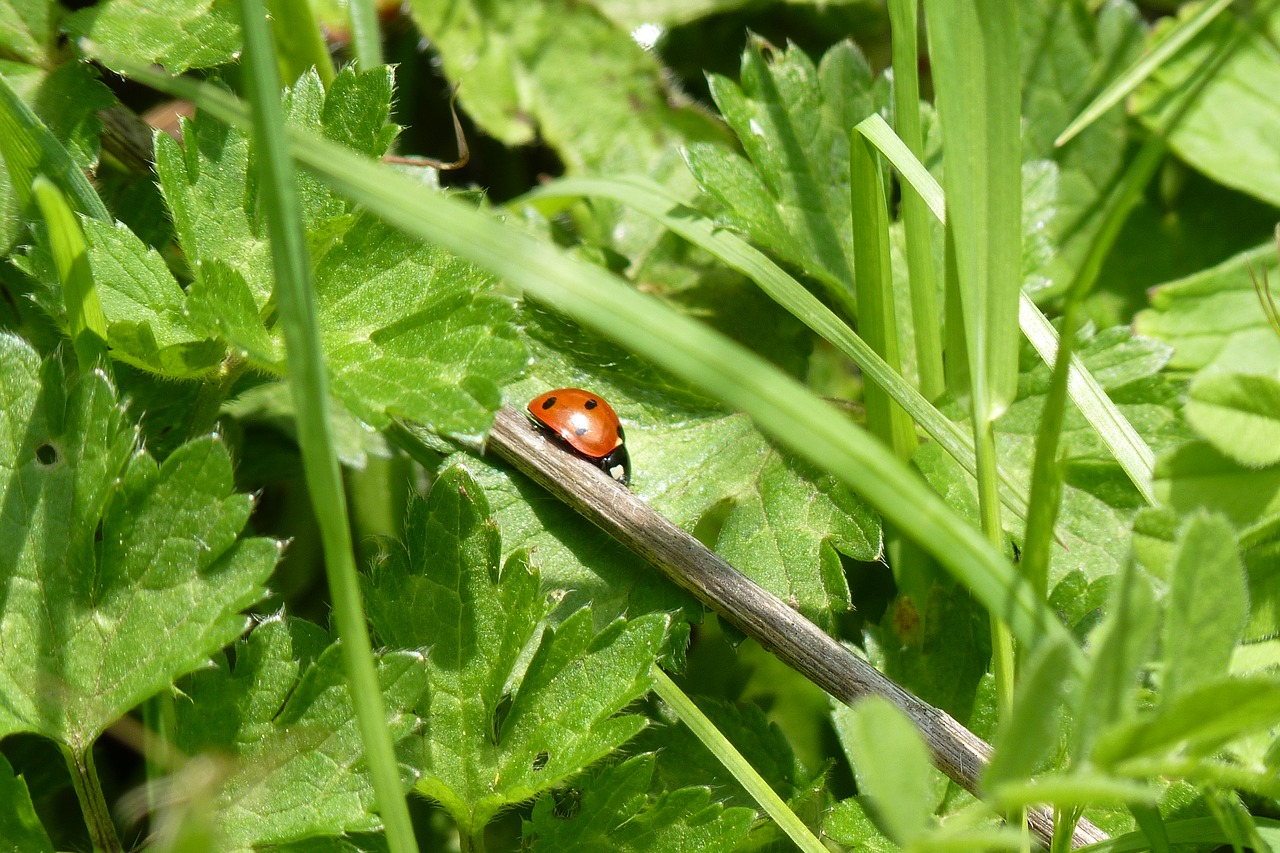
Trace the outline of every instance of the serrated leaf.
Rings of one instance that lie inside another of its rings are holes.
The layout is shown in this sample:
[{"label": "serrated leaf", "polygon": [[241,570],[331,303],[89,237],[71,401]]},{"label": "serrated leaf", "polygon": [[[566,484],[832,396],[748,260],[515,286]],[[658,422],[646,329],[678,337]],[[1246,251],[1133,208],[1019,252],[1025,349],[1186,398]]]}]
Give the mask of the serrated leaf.
[{"label": "serrated leaf", "polygon": [[193,68],[205,68],[226,63],[236,58],[241,50],[241,37],[235,4],[229,0],[155,0],[141,4],[136,0],[106,0],[67,16],[63,24],[72,35],[83,37],[141,60],[162,65],[171,73],[178,74]]},{"label": "serrated leaf", "polygon": [[726,808],[712,801],[708,788],[680,788],[652,797],[648,794],[655,761],[653,754],[644,754],[603,771],[581,786],[581,798],[573,815],[567,818],[558,816],[552,797],[543,797],[535,804],[530,820],[525,823],[524,837],[534,836],[530,851],[625,851],[677,850],[682,851],[732,851],[746,836],[755,815],[751,809],[743,807]]},{"label": "serrated leaf", "polygon": [[1187,522],[1180,533],[1173,562],[1163,634],[1164,666],[1162,702],[1171,704],[1183,694],[1219,677],[1228,671],[1232,653],[1239,639],[1247,616],[1248,602],[1245,575],[1239,559],[1234,531],[1224,518],[1196,512]]},{"label": "serrated leaf", "polygon": [[219,260],[200,263],[200,274],[187,290],[183,310],[184,321],[194,334],[221,340],[257,366],[283,372],[284,350],[282,341],[264,327],[254,296],[240,272]]},{"label": "serrated leaf", "polygon": [[627,614],[682,611],[682,619],[693,623],[701,618],[704,609],[692,596],[669,582],[632,551],[592,526],[583,525],[581,516],[561,502],[548,499],[544,489],[516,473],[470,458],[466,465],[490,500],[494,518],[503,531],[503,559],[520,550],[536,555],[544,591],[558,603],[552,617],[553,622],[590,604],[597,629]]},{"label": "serrated leaf", "polygon": [[[409,419],[441,434],[476,438],[502,403],[500,387],[525,368],[528,354],[516,335],[512,302],[492,294],[493,279],[445,252],[413,240],[366,213],[350,214],[350,205],[309,174],[300,174],[300,192],[312,250],[318,319],[334,394],[351,413],[377,428],[397,417]],[[273,275],[248,166],[251,152],[244,135],[199,115],[184,128],[184,147],[157,136],[157,168],[182,246],[197,278],[189,290],[189,324],[207,334],[215,332],[261,368],[280,371],[280,344],[258,319],[269,314]],[[390,70],[380,68],[358,75],[348,69],[339,74],[327,94],[313,72],[301,78],[287,96],[287,123],[297,127],[318,127],[326,136],[378,156],[394,136],[395,128],[386,124],[393,82]]]},{"label": "serrated leaf", "polygon": [[428,649],[430,690],[420,712],[425,721],[419,791],[444,805],[468,837],[480,831],[501,809],[534,796],[572,776],[634,736],[646,724],[640,716],[616,714],[649,688],[651,669],[665,634],[668,619],[657,614],[613,623],[598,635],[592,632],[590,612],[582,609],[537,640],[537,631],[548,606],[541,596],[539,578],[526,553],[516,553],[499,570],[500,539],[483,492],[460,465],[441,474],[427,499],[411,506],[403,542],[393,543],[366,583],[368,610],[375,633],[390,647]]},{"label": "serrated leaf", "polygon": [[5,507],[3,572],[8,592],[0,628],[0,685],[7,700],[0,712],[0,733],[36,732],[83,751],[116,718],[181,675],[201,665],[209,655],[239,635],[247,623],[238,611],[262,598],[264,582],[278,559],[279,544],[269,539],[238,539],[250,511],[250,497],[233,493],[230,459],[220,441],[206,437],[181,446],[159,467],[146,453],[134,450],[135,435],[104,376],[90,373],[67,390],[56,360],[41,365],[32,349],[7,335],[0,338],[0,464],[8,472],[0,501]]},{"label": "serrated leaf", "polygon": [[862,797],[852,797],[836,803],[827,814],[823,823],[823,834],[842,844],[867,853],[896,853],[901,849],[876,826]]},{"label": "serrated leaf", "polygon": [[1217,450],[1243,465],[1251,467],[1260,467],[1280,462],[1280,381],[1264,375],[1230,374],[1213,373],[1199,376],[1191,385],[1185,414],[1190,424]]},{"label": "serrated leaf", "polygon": [[0,755],[0,840],[0,848],[15,853],[53,853],[54,847],[35,810],[26,781],[15,773],[7,760]]},{"label": "serrated leaf", "polygon": [[394,414],[428,425],[435,433],[477,437],[502,402],[501,386],[523,370],[529,358],[523,342],[516,336],[514,306],[509,299],[492,293],[493,279],[445,251],[421,244],[368,214],[362,214],[323,257],[315,269],[316,299],[321,336],[332,378],[332,391],[358,416],[376,426],[385,425]]},{"label": "serrated leaf", "polygon": [[186,314],[186,295],[156,251],[146,246],[122,223],[110,224],[85,217],[83,224],[89,244],[89,259],[108,326],[108,338],[114,357],[139,368],[172,378],[192,378],[204,375],[215,369],[223,357],[224,348],[192,325]]},{"label": "serrated leaf", "polygon": [[818,67],[795,45],[766,57],[758,41],[743,53],[740,85],[714,74],[710,79],[711,91],[722,114],[738,136],[749,162],[714,145],[693,145],[688,148],[688,164],[700,186],[723,207],[721,214],[730,224],[793,265],[821,281],[840,303],[850,306],[853,279],[849,184],[849,131],[885,98],[873,89],[870,67],[852,42],[843,42],[830,49]]},{"label": "serrated leaf", "polygon": [[[213,809],[221,850],[251,850],[313,836],[375,830],[381,825],[374,813],[374,793],[363,763],[363,745],[346,684],[340,648],[318,627],[301,621],[271,618],[234,646],[234,666],[220,655],[216,669],[195,673],[181,686],[186,698],[178,703],[178,746],[190,754],[212,752],[227,758]],[[378,657],[378,671],[392,740],[402,742],[418,729],[419,719],[410,712],[427,686],[423,655],[412,652],[389,652]]]}]

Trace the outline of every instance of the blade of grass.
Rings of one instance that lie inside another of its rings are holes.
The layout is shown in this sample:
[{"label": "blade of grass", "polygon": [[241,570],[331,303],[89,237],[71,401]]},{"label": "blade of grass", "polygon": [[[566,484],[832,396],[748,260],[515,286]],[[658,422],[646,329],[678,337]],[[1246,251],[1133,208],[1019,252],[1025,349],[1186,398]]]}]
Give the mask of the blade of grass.
[{"label": "blade of grass", "polygon": [[732,744],[701,711],[685,693],[659,667],[654,667],[655,686],[654,690],[665,703],[670,706],[677,716],[722,764],[747,792],[800,849],[809,853],[827,853],[827,849],[813,834]]},{"label": "blade of grass", "polygon": [[[525,201],[580,197],[600,197],[618,201],[658,221],[672,231],[751,279],[772,299],[848,357],[862,370],[864,377],[879,386],[936,442],[972,475],[976,475],[976,462],[971,439],[957,424],[945,417],[819,299],[760,251],[687,206],[651,180],[637,175],[612,178],[569,177],[537,188],[521,198]],[[1028,507],[1018,479],[1001,470],[1002,500],[1019,518],[1026,518]]]},{"label": "blade of grass", "polygon": [[[934,263],[932,228],[927,215],[923,199],[910,183],[903,183],[902,187],[901,216],[905,234],[917,371],[922,394],[929,400],[936,399],[945,389],[937,300],[938,283]],[[889,0],[894,103],[894,122],[900,139],[917,161],[924,149],[919,110],[919,87],[918,0]]]},{"label": "blade of grass", "polygon": [[70,335],[81,372],[87,372],[99,366],[109,369],[106,322],[97,293],[96,286],[88,261],[86,244],[83,232],[63,194],[52,181],[40,175],[32,184],[31,191],[46,222],[49,245],[61,286],[63,301],[66,309]]},{"label": "blade of grass", "polygon": [[326,89],[337,75],[320,27],[309,0],[265,0],[271,16],[272,34],[275,42],[277,63],[281,77],[290,83],[297,80],[313,66]]},{"label": "blade of grass", "polygon": [[[1149,503],[1155,503],[1151,483],[1154,454],[1077,358],[1072,357],[1068,390],[1072,400]],[[859,124],[859,130],[877,145],[907,182],[913,183],[933,214],[945,223],[944,195],[940,186],[881,119],[873,117]],[[1019,294],[1019,324],[1021,332],[1047,364],[1055,364],[1059,335],[1029,296]],[[1093,269],[1095,275],[1101,264],[1092,254],[1083,269]],[[1099,242],[1098,258],[1103,258],[1110,243]],[[1115,237],[1108,232],[1108,241],[1113,242]]]},{"label": "blade of grass", "polygon": [[359,589],[346,504],[332,433],[326,370],[319,338],[311,268],[280,101],[280,88],[262,0],[240,0],[245,46],[245,83],[251,95],[250,115],[276,280],[276,298],[288,356],[289,382],[296,410],[298,436],[308,488],[320,528],[327,575],[349,688],[365,750],[365,755],[390,850],[394,853],[416,853],[417,847],[390,735]]},{"label": "blade of grass", "polygon": [[[964,351],[956,350],[954,356],[967,355],[967,376],[978,468],[977,481],[981,527],[993,547],[1000,547],[1004,538],[998,494],[994,422],[1015,398],[1018,374],[1018,298],[1021,282],[1022,202],[1020,124],[1020,74],[1017,12],[1014,0],[924,0],[938,116],[943,126],[949,262],[949,292],[958,296],[947,316],[949,325],[959,312],[963,319]],[[997,611],[989,613],[998,718],[1006,719],[1013,702],[1015,663],[1012,630]],[[948,328],[953,340],[960,329]]]},{"label": "blade of grass", "polygon": [[1062,132],[1055,140],[1054,145],[1060,148],[1094,122],[1112,107],[1130,94],[1157,68],[1200,32],[1231,4],[1232,0],[1217,0],[1200,7],[1189,17],[1175,25],[1149,53],[1142,57],[1103,89],[1098,95]]},{"label": "blade of grass", "polygon": [[[874,151],[860,135],[854,133],[851,140],[850,159],[850,179],[851,215],[854,252],[854,287],[859,329],[862,337],[896,374],[901,374],[889,247],[889,224],[881,175]],[[885,390],[875,383],[867,383],[864,388],[868,428],[901,458],[908,461],[917,446],[913,426],[902,409],[893,402]]]},{"label": "blade of grass", "polygon": [[352,35],[352,45],[357,67],[361,72],[383,64],[382,43],[377,11],[374,0],[349,0],[348,6]]},{"label": "blade of grass", "polygon": [[0,74],[0,151],[19,202],[26,208],[34,202],[29,191],[36,178],[43,174],[63,192],[74,210],[105,222],[113,221],[105,206],[83,172],[56,138],[10,86],[4,76]]},{"label": "blade of grass", "polygon": [[[1044,636],[1066,637],[1066,630],[1000,553],[941,500],[918,476],[859,428],[771,364],[656,299],[633,290],[609,272],[499,222],[463,202],[429,191],[410,179],[320,137],[293,127],[286,130],[295,159],[336,188],[406,233],[430,241],[493,272],[584,324],[749,415],[780,443],[847,484],[923,546],[986,606],[1007,620],[1020,640],[1032,647]],[[223,121],[243,126],[246,112],[231,96],[215,87],[169,77],[98,45],[83,44],[144,83],[187,98]],[[1083,672],[1083,656],[1073,642],[1072,666]]]}]

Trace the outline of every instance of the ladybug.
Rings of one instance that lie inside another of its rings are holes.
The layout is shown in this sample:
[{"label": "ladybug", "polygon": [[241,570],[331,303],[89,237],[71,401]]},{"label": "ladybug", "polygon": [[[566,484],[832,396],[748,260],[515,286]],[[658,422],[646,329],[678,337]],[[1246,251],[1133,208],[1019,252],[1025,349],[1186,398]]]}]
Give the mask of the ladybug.
[{"label": "ladybug", "polygon": [[569,447],[573,451],[624,485],[630,485],[630,459],[624,443],[625,439],[623,428],[613,408],[598,395],[575,387],[549,391],[533,399],[528,405],[528,411],[535,422]]}]

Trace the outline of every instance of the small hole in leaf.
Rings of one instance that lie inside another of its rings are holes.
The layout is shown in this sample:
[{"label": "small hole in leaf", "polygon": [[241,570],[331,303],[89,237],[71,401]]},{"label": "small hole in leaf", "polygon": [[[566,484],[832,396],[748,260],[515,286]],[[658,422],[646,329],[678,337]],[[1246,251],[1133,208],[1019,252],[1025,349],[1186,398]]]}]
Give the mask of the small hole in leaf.
[{"label": "small hole in leaf", "polygon": [[35,454],[39,463],[43,465],[51,465],[57,462],[59,457],[58,451],[52,444],[45,442],[36,448]]},{"label": "small hole in leaf", "polygon": [[540,771],[546,766],[550,758],[549,753],[545,751],[541,751],[534,759],[532,767],[535,772]]}]

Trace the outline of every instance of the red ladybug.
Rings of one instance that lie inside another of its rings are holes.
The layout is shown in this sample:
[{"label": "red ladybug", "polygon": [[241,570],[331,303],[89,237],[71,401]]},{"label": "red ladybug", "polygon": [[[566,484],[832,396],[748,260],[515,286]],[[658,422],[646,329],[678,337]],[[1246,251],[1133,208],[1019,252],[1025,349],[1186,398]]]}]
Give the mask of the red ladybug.
[{"label": "red ladybug", "polygon": [[576,453],[601,469],[625,486],[630,484],[630,459],[624,443],[625,439],[623,428],[613,408],[598,395],[575,387],[549,391],[533,399],[527,408],[535,422],[566,444]]}]

